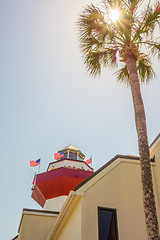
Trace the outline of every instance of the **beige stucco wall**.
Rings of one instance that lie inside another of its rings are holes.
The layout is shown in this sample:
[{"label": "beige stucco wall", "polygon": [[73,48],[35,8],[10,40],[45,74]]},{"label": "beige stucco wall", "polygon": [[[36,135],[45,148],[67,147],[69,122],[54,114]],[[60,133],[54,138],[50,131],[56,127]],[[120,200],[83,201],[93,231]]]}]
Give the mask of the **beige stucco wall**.
[{"label": "beige stucco wall", "polygon": [[44,210],[55,211],[60,212],[65,201],[67,197],[68,196],[63,195],[63,196],[56,197],[51,199],[46,200],[45,204],[43,208]]},{"label": "beige stucco wall", "polygon": [[[156,191],[158,192],[158,201],[160,205],[160,139],[158,139],[156,143],[151,148],[150,155],[151,153],[151,159],[154,155],[155,157],[155,168],[153,168],[153,178],[156,179],[155,184]],[[160,223],[160,218],[159,221]]]},{"label": "beige stucco wall", "polygon": [[21,227],[19,233],[18,240],[46,240],[48,236],[49,233],[53,227],[54,224],[57,218],[58,217],[51,216],[47,216],[33,215],[25,214],[23,217]]},{"label": "beige stucco wall", "polygon": [[[140,176],[140,169],[139,162],[135,160],[135,163],[121,162],[107,173],[98,181],[94,183],[89,189],[85,191],[85,195],[82,202],[82,240],[89,240],[98,239],[98,214],[97,207],[99,206],[109,208],[113,208],[117,209],[118,229],[119,240],[146,240],[147,238],[145,227],[145,222],[143,209],[142,192]],[[160,210],[158,205],[158,212]],[[157,200],[157,194],[156,196],[156,202]]]},{"label": "beige stucco wall", "polygon": [[77,204],[75,205],[73,210],[71,212],[68,218],[62,226],[62,228],[59,234],[56,238],[52,238],[52,240],[81,240],[81,200],[78,200]]}]

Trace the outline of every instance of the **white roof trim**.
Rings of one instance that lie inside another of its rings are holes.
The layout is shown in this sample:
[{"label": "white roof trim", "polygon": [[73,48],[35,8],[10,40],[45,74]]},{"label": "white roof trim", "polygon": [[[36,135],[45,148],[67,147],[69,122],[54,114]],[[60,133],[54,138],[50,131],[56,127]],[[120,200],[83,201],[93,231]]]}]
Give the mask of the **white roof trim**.
[{"label": "white roof trim", "polygon": [[157,148],[156,147],[160,142],[160,133],[157,137],[157,140],[155,137],[155,139],[151,145],[150,146],[150,152],[151,152],[155,149],[153,148]]}]

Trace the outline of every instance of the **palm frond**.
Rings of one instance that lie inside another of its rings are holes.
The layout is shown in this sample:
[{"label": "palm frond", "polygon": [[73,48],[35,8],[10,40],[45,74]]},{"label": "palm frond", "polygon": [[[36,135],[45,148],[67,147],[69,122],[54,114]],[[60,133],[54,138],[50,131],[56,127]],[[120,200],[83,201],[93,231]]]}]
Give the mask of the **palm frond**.
[{"label": "palm frond", "polygon": [[[138,39],[140,40],[141,35],[145,34],[146,36],[151,35],[154,31],[156,27],[159,23],[160,19],[160,11],[158,11],[156,10],[159,5],[152,6],[149,4],[146,9],[142,12],[140,17],[139,18],[137,26],[138,26],[137,30],[134,36],[134,40]],[[157,4],[159,4],[158,2]]]},{"label": "palm frond", "polygon": [[152,45],[151,49],[151,53],[154,55],[157,55],[159,60],[160,58],[160,43]]},{"label": "palm frond", "polygon": [[130,8],[131,12],[133,12],[140,6],[143,1],[144,0],[128,0],[130,4]]},{"label": "palm frond", "polygon": [[106,67],[107,66],[111,68],[118,66],[115,60],[114,52],[112,48],[106,48],[105,51],[94,51],[84,54],[84,64],[86,65],[87,71],[88,71],[90,75],[95,76],[100,76],[101,71],[101,67],[104,66]]},{"label": "palm frond", "polygon": [[[140,44],[142,44],[146,45],[146,46],[149,50],[150,51],[150,55],[154,55],[153,56],[157,55],[159,59],[160,57],[160,38],[157,37],[155,40],[153,37],[152,41],[146,41],[142,42],[141,40]],[[159,43],[158,41],[159,39]]]},{"label": "palm frond", "polygon": [[99,50],[100,47],[101,49],[102,43],[102,42],[97,40],[95,37],[91,36],[92,37],[85,38],[85,41],[84,38],[82,42],[81,40],[81,47],[83,52],[85,53],[95,50]]},{"label": "palm frond", "polygon": [[129,76],[126,64],[125,66],[120,69],[114,73],[116,76],[117,81],[121,83],[124,83],[124,85],[129,86]]},{"label": "palm frond", "polygon": [[83,12],[80,16],[77,23],[78,27],[79,37],[81,43],[86,42],[87,39],[88,41],[88,38],[94,38],[100,42],[104,42],[108,44],[112,43],[117,41],[122,43],[124,41],[123,37],[121,33],[111,21],[107,23],[107,16],[109,16],[109,10],[105,13],[97,7],[92,4],[86,7]]},{"label": "palm frond", "polygon": [[140,58],[137,62],[137,69],[140,81],[143,82],[148,83],[151,78],[152,80],[152,78],[155,74],[151,66],[151,62],[147,57],[147,55],[143,54],[141,60]]},{"label": "palm frond", "polygon": [[119,18],[117,25],[118,23],[118,27],[121,33],[123,33],[123,34],[125,37],[126,41],[130,41],[131,39],[131,34],[132,18],[130,13],[129,15],[126,11],[122,11],[120,19]]},{"label": "palm frond", "polygon": [[84,58],[84,64],[86,65],[87,71],[88,71],[90,75],[95,76],[100,76],[101,70],[100,57],[100,53],[98,52],[90,52],[90,53],[85,55]]},{"label": "palm frond", "polygon": [[100,19],[103,20],[103,17],[101,13],[99,8],[98,8],[92,4],[86,7],[83,12],[80,16],[78,20],[78,24],[81,36],[88,36],[92,34],[92,31],[97,29],[101,27],[100,21],[99,21]]},{"label": "palm frond", "polygon": [[[120,3],[124,0],[115,0],[117,1],[113,0],[104,0],[102,1],[106,9],[107,10],[111,8],[118,7],[122,4]],[[123,2],[126,4],[126,1]]]}]

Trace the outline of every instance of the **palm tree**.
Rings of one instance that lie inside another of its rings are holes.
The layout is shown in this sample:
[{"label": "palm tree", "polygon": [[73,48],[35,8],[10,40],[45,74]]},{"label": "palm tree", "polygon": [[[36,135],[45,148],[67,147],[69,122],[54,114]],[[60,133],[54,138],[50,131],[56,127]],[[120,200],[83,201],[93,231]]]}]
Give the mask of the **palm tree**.
[{"label": "palm tree", "polygon": [[[138,139],[139,152],[141,171],[141,177],[143,192],[144,209],[148,239],[151,240],[160,239],[159,234],[159,230],[153,188],[148,140],[144,107],[140,87],[140,82],[147,82],[154,76],[154,72],[151,66],[151,62],[150,57],[153,56],[160,58],[160,38],[156,38],[156,32],[160,26],[160,1],[153,4],[149,1],[147,5],[144,6],[144,0],[104,0],[100,5],[100,7],[91,4],[87,6],[79,17],[78,22],[79,37],[81,49],[83,54],[85,64],[87,69],[92,76],[99,76],[101,72],[101,67],[116,67],[120,63],[120,69],[115,73],[118,80],[125,83],[131,87],[135,116],[135,120]],[[111,18],[111,13],[113,9],[118,10],[120,14],[118,19],[114,22]]]}]

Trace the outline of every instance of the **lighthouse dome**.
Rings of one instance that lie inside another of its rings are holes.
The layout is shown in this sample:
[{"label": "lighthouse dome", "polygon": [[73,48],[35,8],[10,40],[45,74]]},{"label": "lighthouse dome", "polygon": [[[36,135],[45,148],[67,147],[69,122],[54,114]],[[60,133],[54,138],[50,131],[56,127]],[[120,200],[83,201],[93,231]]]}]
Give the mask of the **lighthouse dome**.
[{"label": "lighthouse dome", "polygon": [[66,159],[79,160],[83,160],[85,159],[85,155],[77,148],[70,144],[70,145],[58,151],[59,152],[63,152],[63,157],[60,159]]}]

